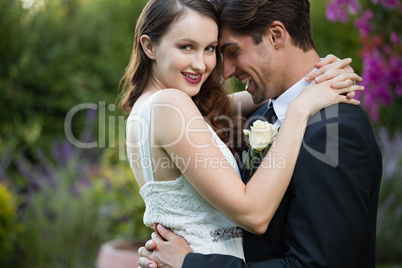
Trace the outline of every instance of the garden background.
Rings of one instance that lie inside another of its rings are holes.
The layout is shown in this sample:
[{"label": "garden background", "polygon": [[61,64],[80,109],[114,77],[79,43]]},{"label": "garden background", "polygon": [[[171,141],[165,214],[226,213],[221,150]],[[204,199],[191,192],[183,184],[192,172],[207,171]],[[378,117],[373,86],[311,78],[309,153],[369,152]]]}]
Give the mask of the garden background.
[{"label": "garden background", "polygon": [[[135,24],[146,0],[0,0],[0,246],[0,267],[93,267],[101,243],[118,237],[146,239],[151,231],[142,224],[143,203],[124,152],[124,116],[118,106],[119,82],[130,57]],[[401,2],[397,0],[311,0],[314,37],[320,55],[334,54],[341,58],[352,57],[354,70],[363,76],[366,89],[361,97],[363,107],[372,120],[383,155],[384,167],[378,216],[377,259],[380,267],[401,267],[402,261],[402,155],[402,57]],[[71,124],[71,132],[65,131],[65,124]],[[77,142],[81,142],[84,146],[76,147]]]}]

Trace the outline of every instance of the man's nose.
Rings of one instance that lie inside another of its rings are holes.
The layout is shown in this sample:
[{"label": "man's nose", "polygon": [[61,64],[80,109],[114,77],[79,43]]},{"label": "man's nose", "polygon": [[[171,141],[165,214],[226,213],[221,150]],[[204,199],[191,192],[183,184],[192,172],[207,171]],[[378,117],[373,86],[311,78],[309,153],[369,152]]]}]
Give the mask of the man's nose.
[{"label": "man's nose", "polygon": [[233,64],[231,60],[227,59],[226,60],[224,56],[223,61],[223,75],[224,79],[228,79],[233,77],[235,73],[236,69],[235,65]]}]

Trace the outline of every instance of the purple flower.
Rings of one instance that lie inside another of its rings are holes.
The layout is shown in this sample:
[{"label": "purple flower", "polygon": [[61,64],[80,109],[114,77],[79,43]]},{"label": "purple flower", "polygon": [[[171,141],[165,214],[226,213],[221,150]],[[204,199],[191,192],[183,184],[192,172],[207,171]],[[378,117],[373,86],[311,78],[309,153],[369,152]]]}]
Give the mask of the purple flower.
[{"label": "purple flower", "polygon": [[400,97],[402,96],[402,85],[398,85],[395,90],[396,95]]},{"label": "purple flower", "polygon": [[348,10],[351,15],[355,15],[359,13],[360,13],[361,9],[361,7],[360,3],[356,0],[357,1],[349,1]]},{"label": "purple flower", "polygon": [[374,13],[369,9],[367,9],[362,15],[360,18],[355,20],[355,26],[358,28],[360,33],[363,38],[368,37],[373,28],[371,24],[370,25],[370,20],[374,17]]},{"label": "purple flower", "polygon": [[52,154],[53,158],[56,162],[58,167],[65,167],[71,160],[74,155],[74,150],[73,145],[69,142],[68,141],[60,142],[56,140],[54,140],[52,146]]},{"label": "purple flower", "polygon": [[392,45],[396,45],[395,46],[399,44],[400,38],[397,33],[393,32],[392,32],[390,36],[390,38]]},{"label": "purple flower", "polygon": [[381,147],[383,154],[383,158],[384,168],[383,166],[384,174],[384,179],[390,179],[396,175],[401,173],[401,168],[402,168],[399,164],[401,153],[400,148],[402,148],[402,133],[396,133],[392,139],[390,136],[386,129],[387,128],[380,128],[378,135],[379,143]]},{"label": "purple flower", "polygon": [[359,0],[332,0],[327,6],[326,12],[326,16],[328,20],[333,22],[338,21],[344,23],[348,22],[349,18],[349,14],[351,15],[355,15],[359,13],[361,9],[361,7],[358,1]]},{"label": "purple flower", "polygon": [[329,3],[326,10],[326,16],[329,21],[333,22],[337,21],[337,11],[338,7],[333,3]]}]

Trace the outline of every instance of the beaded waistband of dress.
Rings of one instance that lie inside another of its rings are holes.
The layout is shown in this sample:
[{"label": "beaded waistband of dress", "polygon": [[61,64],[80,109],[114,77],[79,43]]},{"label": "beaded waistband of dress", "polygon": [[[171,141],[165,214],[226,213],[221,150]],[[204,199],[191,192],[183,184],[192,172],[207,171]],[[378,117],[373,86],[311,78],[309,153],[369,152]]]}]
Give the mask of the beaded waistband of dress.
[{"label": "beaded waistband of dress", "polygon": [[242,236],[242,230],[240,227],[234,226],[235,227],[227,228],[223,228],[212,231],[210,233],[213,239],[213,242],[220,242],[225,241],[236,238],[241,238]]}]

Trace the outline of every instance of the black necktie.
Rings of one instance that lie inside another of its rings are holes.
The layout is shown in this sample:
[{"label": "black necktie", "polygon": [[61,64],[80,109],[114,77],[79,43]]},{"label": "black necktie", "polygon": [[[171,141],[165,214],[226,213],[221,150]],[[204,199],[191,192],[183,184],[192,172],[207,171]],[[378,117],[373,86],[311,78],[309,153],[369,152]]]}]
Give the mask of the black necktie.
[{"label": "black necktie", "polygon": [[265,114],[264,115],[265,121],[266,119],[268,123],[269,121],[269,123],[274,124],[277,119],[277,116],[273,107],[273,105],[272,101],[271,101]]}]

